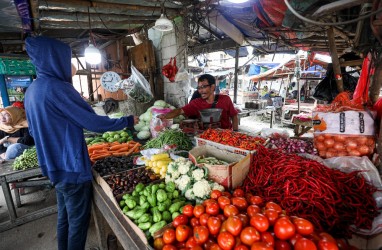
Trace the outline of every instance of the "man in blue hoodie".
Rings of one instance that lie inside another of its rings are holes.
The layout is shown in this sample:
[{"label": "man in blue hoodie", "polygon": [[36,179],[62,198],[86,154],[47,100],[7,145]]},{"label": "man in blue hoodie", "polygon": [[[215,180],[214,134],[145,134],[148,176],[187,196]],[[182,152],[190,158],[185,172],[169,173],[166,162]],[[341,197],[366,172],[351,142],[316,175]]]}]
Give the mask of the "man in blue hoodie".
[{"label": "man in blue hoodie", "polygon": [[57,40],[45,37],[28,37],[26,41],[26,50],[36,68],[37,78],[28,88],[25,97],[25,106],[30,132],[35,141],[39,163],[44,175],[49,177],[56,190],[58,211],[57,236],[59,250],[71,250],[84,249],[90,217],[92,189],[91,182],[92,178],[91,165],[83,133],[83,129],[96,132],[114,131],[133,126],[138,121],[137,117],[131,116],[118,119],[111,119],[106,116],[98,116],[75,89],[72,84],[71,61],[71,47]]}]

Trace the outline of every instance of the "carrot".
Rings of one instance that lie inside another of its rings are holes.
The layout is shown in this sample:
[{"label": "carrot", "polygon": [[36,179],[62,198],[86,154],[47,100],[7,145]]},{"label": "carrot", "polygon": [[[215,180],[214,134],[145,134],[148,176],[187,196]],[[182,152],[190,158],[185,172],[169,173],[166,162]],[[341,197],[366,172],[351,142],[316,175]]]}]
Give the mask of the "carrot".
[{"label": "carrot", "polygon": [[111,151],[115,151],[120,149],[123,148],[124,148],[128,145],[125,143],[121,143],[123,144],[115,145],[111,147],[110,148]]},{"label": "carrot", "polygon": [[124,147],[119,149],[114,152],[126,152],[130,150],[130,147],[126,146]]},{"label": "carrot", "polygon": [[97,154],[108,153],[109,151],[105,149],[101,149],[103,150],[95,150],[91,153],[93,154]]},{"label": "carrot", "polygon": [[109,153],[105,154],[100,154],[91,156],[90,159],[93,161],[104,158],[111,155],[112,154]]},{"label": "carrot", "polygon": [[112,155],[115,156],[122,156],[126,155],[126,152],[113,152]]},{"label": "carrot", "polygon": [[140,144],[138,143],[136,143],[133,147],[126,152],[126,156],[130,155],[131,154],[138,148],[139,148]]}]

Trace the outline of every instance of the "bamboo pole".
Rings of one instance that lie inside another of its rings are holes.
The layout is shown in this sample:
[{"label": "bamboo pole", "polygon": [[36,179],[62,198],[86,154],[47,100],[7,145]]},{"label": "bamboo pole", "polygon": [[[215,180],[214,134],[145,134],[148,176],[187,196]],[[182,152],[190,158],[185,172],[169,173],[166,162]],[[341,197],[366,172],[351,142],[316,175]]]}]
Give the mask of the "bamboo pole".
[{"label": "bamboo pole", "polygon": [[337,87],[338,92],[340,93],[344,91],[341,70],[336,47],[335,40],[334,32],[332,27],[330,27],[327,31],[328,38],[329,42],[329,48],[332,59],[333,69]]}]

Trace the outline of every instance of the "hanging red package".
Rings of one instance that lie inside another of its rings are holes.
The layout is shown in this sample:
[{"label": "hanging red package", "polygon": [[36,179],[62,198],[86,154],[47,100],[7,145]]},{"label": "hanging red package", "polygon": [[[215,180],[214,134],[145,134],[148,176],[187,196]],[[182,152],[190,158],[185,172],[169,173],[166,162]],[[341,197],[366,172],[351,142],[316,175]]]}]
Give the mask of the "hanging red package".
[{"label": "hanging red package", "polygon": [[370,83],[370,79],[372,75],[374,75],[375,70],[374,66],[371,62],[371,54],[369,53],[363,62],[361,74],[359,79],[355,90],[353,96],[353,101],[357,103],[362,104],[368,103],[369,99],[368,92]]},{"label": "hanging red package", "polygon": [[169,79],[170,82],[174,82],[175,80],[175,76],[178,70],[177,66],[176,65],[176,59],[175,57],[170,59],[170,62],[162,67],[162,74]]},{"label": "hanging red package", "polygon": [[176,58],[174,57],[172,69],[172,74],[169,78],[170,82],[175,82],[175,77],[178,71],[178,69],[176,65]]}]

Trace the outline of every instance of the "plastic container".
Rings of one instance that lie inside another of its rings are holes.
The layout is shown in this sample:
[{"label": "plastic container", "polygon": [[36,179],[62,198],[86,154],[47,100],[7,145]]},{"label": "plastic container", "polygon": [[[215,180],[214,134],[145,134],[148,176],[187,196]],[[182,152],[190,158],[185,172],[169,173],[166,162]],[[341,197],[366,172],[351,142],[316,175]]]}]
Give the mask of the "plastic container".
[{"label": "plastic container", "polygon": [[222,110],[223,109],[215,108],[212,108],[208,109],[204,109],[199,111],[203,123],[208,123],[219,122],[221,118]]},{"label": "plastic container", "polygon": [[172,111],[168,108],[162,109],[152,108],[151,113],[152,111],[152,118],[150,122],[150,131],[153,138],[156,138],[160,132],[164,131],[165,129],[171,127],[169,126],[173,125],[173,119],[161,119],[157,117],[157,116],[166,114]]}]

